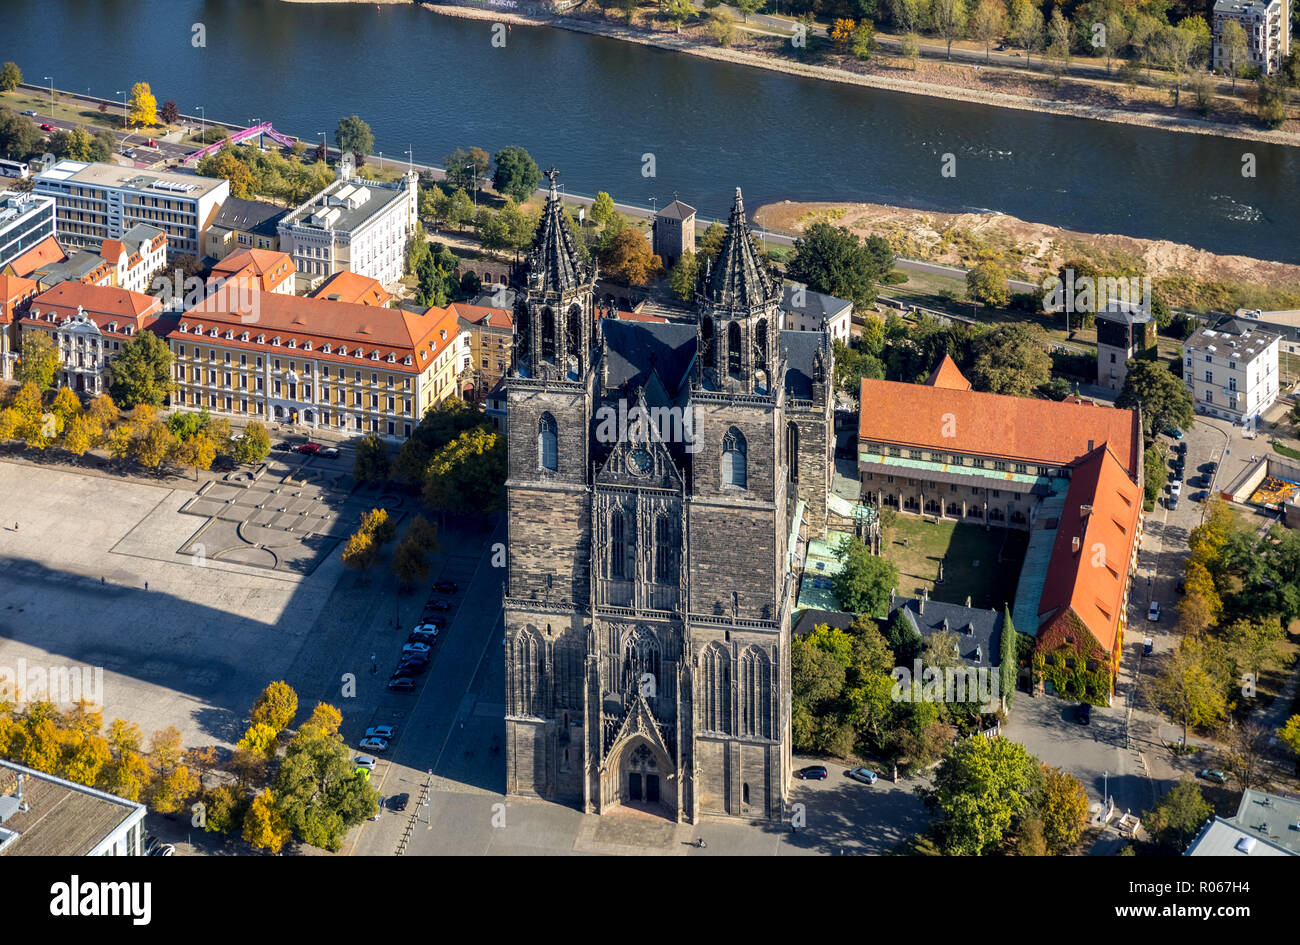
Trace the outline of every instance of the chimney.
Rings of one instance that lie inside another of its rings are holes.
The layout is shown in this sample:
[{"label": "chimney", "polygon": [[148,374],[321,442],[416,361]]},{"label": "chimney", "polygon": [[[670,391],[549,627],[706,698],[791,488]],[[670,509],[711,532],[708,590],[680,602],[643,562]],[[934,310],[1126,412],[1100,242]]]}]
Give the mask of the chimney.
[{"label": "chimney", "polygon": [[965,605],[967,608],[971,608],[972,599],[970,595],[967,595]]},{"label": "chimney", "polygon": [[982,646],[977,646],[975,653],[975,660],[977,663],[982,662]]},{"label": "chimney", "polygon": [[1072,551],[1076,553],[1079,552],[1081,545],[1081,540],[1079,536],[1072,537]]},{"label": "chimney", "polygon": [[23,787],[25,776],[23,773],[17,773],[17,784],[15,794],[15,799],[21,803],[23,799]]},{"label": "chimney", "polygon": [[928,596],[927,592],[923,590],[923,594],[918,600],[918,613],[922,615],[924,614],[924,607]]}]

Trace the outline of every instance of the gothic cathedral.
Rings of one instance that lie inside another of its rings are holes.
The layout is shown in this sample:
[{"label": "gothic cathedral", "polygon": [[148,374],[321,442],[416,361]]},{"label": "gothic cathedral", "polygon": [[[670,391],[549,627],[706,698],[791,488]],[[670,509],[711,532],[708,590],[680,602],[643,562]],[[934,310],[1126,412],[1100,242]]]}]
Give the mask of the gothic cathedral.
[{"label": "gothic cathedral", "polygon": [[776,821],[785,817],[791,770],[789,632],[793,589],[790,542],[801,532],[824,535],[833,463],[831,344],[826,333],[780,329],[781,282],[764,264],[750,232],[738,189],[718,263],[701,272],[692,323],[662,323],[596,318],[594,265],[583,260],[566,223],[551,170],[549,197],[532,246],[516,273],[514,362],[507,383],[509,567],[505,594],[507,794],[553,799],[595,814],[628,805],[686,823],[708,814]]}]

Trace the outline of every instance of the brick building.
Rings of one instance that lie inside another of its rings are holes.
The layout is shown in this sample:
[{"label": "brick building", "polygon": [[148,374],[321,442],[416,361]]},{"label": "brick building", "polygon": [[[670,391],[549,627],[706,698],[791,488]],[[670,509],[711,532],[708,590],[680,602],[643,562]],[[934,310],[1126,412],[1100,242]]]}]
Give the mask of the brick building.
[{"label": "brick building", "polygon": [[[830,343],[824,333],[779,330],[780,283],[760,263],[738,189],[719,262],[697,287],[695,324],[594,319],[595,269],[581,264],[566,228],[552,171],[549,197],[532,249],[516,273],[515,343],[507,393],[509,564],[505,602],[507,794],[547,797],[597,814],[627,804],[685,823],[710,814],[776,821],[785,815],[791,770],[789,633],[792,582],[786,546],[801,517],[811,530],[824,534],[831,462]],[[648,412],[652,421],[639,424],[633,409]]]}]

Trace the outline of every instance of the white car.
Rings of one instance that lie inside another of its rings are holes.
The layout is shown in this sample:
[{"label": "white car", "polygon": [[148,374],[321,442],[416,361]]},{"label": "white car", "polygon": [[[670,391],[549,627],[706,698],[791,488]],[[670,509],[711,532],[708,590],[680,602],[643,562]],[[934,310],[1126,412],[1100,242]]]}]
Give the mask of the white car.
[{"label": "white car", "polygon": [[415,653],[426,654],[430,653],[431,648],[428,644],[416,642],[405,644],[402,649],[402,654]]},{"label": "white car", "polygon": [[1158,601],[1152,601],[1149,607],[1147,618],[1150,621],[1155,622],[1159,620],[1160,612],[1160,605]]},{"label": "white car", "polygon": [[388,747],[388,741],[384,739],[372,737],[370,738],[363,738],[359,743],[359,747],[365,750],[379,752],[385,751]]},{"label": "white car", "polygon": [[417,634],[435,636],[439,633],[439,628],[438,624],[432,623],[423,623],[413,627],[412,634]]},{"label": "white car", "polygon": [[1176,479],[1170,485],[1171,496],[1174,498],[1180,497],[1182,482]]},{"label": "white car", "polygon": [[327,447],[321,450],[321,455],[332,458],[339,456],[340,452],[337,447]]},{"label": "white car", "polygon": [[365,738],[378,738],[386,740],[392,739],[395,734],[395,727],[390,725],[381,725],[368,728],[365,733]]},{"label": "white car", "polygon": [[370,756],[359,756],[354,759],[354,766],[365,768],[373,771],[377,764],[377,758]]}]

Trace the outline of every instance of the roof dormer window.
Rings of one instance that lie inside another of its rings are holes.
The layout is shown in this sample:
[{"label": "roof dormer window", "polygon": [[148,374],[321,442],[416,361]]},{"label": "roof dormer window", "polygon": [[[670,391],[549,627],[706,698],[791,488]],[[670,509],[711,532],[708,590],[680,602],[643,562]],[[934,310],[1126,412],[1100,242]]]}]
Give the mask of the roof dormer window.
[{"label": "roof dormer window", "polygon": [[277,336],[272,339],[271,345],[277,347],[281,345],[281,341],[279,336]]},{"label": "roof dormer window", "polygon": [[290,339],[287,344],[287,348],[288,347],[292,349],[297,348],[296,339]]},{"label": "roof dormer window", "polygon": [[265,334],[259,334],[257,338],[257,344],[265,344]]},{"label": "roof dormer window", "polygon": [[250,333],[246,331],[242,333],[240,340],[244,342],[248,342],[250,338]]},{"label": "roof dormer window", "polygon": [[312,350],[312,343],[309,339],[303,343],[303,349],[308,351]]},{"label": "roof dormer window", "polygon": [[387,359],[389,363],[396,363],[396,357],[395,353],[390,353]]},{"label": "roof dormer window", "polygon": [[323,353],[327,354],[331,353],[331,345],[327,343],[327,344],[323,345],[322,350]]}]

